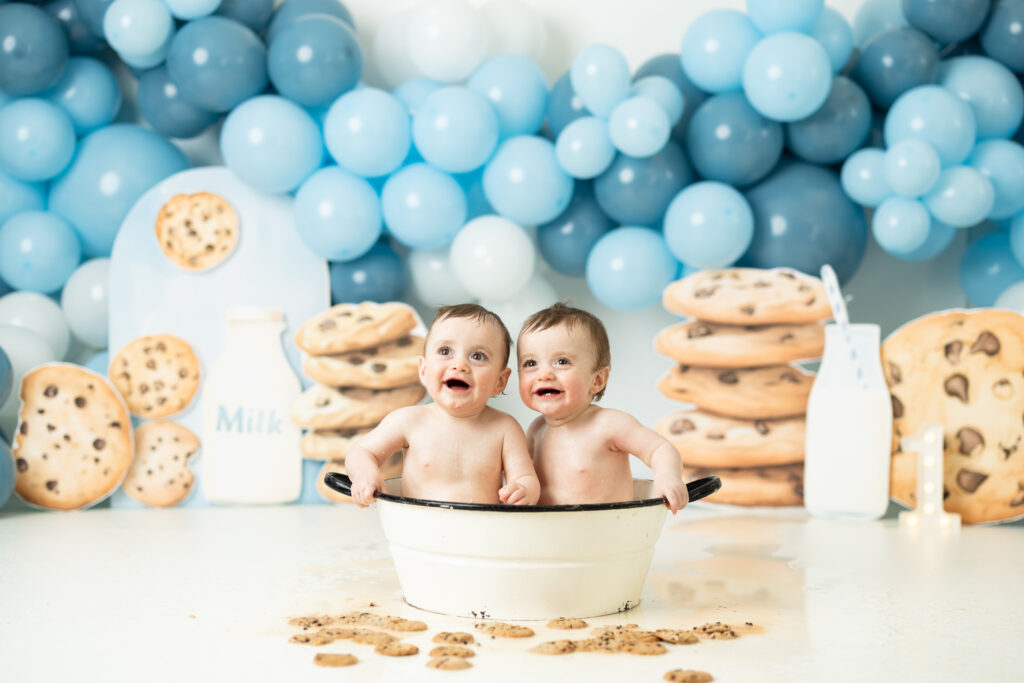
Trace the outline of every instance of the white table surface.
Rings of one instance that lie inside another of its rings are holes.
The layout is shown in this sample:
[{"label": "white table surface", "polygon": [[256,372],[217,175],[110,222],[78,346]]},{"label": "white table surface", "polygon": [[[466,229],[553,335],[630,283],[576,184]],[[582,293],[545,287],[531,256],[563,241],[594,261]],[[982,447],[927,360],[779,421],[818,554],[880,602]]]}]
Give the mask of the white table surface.
[{"label": "white table surface", "polygon": [[[472,621],[423,612],[404,604],[375,510],[344,505],[152,510],[97,509],[75,513],[8,513],[0,516],[0,681],[469,681],[658,681],[672,668],[693,668],[711,672],[717,681],[1021,681],[1024,674],[1024,526],[966,527],[954,535],[911,533],[891,518],[876,522],[839,522],[809,519],[800,507],[786,510],[742,509],[697,503],[665,523],[640,607],[624,614],[588,620],[594,625],[634,622],[645,628],[686,628],[710,621],[753,622],[764,627],[764,634],[671,647],[667,655],[646,657],[589,653],[545,657],[525,651],[541,640],[584,636],[582,632],[555,631],[535,622],[536,637],[524,641],[483,638],[469,671],[436,671],[425,668],[433,634],[442,630],[474,630]],[[392,659],[374,654],[371,647],[343,640],[319,648],[287,642],[297,629],[287,624],[291,616],[344,613],[356,609],[425,620],[430,630],[405,637],[421,648],[417,656]],[[361,662],[344,670],[316,667],[311,661],[317,651],[355,653]]]}]

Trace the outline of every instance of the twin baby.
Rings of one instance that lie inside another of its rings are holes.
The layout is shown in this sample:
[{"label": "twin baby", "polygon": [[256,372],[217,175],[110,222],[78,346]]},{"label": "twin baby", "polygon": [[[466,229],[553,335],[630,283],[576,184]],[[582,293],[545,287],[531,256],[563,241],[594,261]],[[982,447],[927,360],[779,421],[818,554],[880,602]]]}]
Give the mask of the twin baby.
[{"label": "twin baby", "polygon": [[525,321],[517,343],[520,396],[526,405],[541,414],[524,433],[516,419],[487,405],[488,399],[504,390],[511,372],[508,363],[512,339],[499,316],[473,303],[441,307],[429,330],[418,376],[434,402],[395,410],[348,451],[345,462],[354,501],[361,506],[369,505],[384,483],[379,468],[396,450],[405,449],[402,479],[402,496],[455,502],[558,505],[626,501],[634,497],[629,455],[636,455],[653,470],[653,497],[663,497],[673,514],[688,503],[688,493],[681,476],[681,456],[670,443],[626,413],[594,404],[604,393],[610,373],[610,347],[604,325],[592,314],[560,303],[538,312]]}]

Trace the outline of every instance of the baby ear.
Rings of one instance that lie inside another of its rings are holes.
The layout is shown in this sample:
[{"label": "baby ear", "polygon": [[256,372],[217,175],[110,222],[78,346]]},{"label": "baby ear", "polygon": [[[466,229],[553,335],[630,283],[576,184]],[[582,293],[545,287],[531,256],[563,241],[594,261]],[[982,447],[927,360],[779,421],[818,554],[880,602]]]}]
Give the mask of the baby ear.
[{"label": "baby ear", "polygon": [[511,369],[506,367],[499,375],[496,382],[495,389],[492,393],[492,397],[500,394],[504,391],[511,374]]},{"label": "baby ear", "polygon": [[595,395],[602,391],[607,385],[610,373],[610,368],[606,366],[596,371],[593,378],[590,392],[592,396]]},{"label": "baby ear", "polygon": [[425,378],[425,372],[426,368],[425,363],[425,356],[421,354],[418,358],[418,375],[422,384]]}]

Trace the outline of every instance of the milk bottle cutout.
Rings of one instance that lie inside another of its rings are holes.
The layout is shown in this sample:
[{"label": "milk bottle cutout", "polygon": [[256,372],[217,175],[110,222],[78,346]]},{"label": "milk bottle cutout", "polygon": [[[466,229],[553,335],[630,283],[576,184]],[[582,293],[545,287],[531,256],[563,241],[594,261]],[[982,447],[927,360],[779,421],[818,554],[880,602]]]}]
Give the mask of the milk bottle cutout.
[{"label": "milk bottle cutout", "polygon": [[242,307],[228,309],[226,338],[223,353],[208,374],[203,394],[202,484],[205,495],[211,502],[230,504],[262,504],[291,502],[299,498],[302,482],[302,459],[299,428],[289,419],[290,407],[301,392],[301,384],[284,354],[280,337],[285,327],[281,311],[267,308]]},{"label": "milk bottle cutout", "polygon": [[807,402],[804,489],[805,507],[813,516],[858,519],[876,519],[884,515],[888,507],[892,420],[892,404],[881,366],[880,351],[880,327],[874,324],[850,324],[833,269],[827,264],[820,270],[836,322],[826,326],[824,356]]}]

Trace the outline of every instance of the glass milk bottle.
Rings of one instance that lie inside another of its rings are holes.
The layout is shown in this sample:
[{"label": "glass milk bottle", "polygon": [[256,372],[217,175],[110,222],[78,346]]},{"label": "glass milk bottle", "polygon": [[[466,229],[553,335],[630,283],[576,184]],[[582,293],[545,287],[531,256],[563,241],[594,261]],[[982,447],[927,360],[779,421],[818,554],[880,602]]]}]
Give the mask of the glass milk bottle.
[{"label": "glass milk bottle", "polygon": [[285,355],[280,336],[285,327],[281,311],[267,308],[245,307],[228,309],[227,331],[222,354],[208,374],[202,396],[203,424],[202,457],[203,492],[210,502],[228,504],[265,504],[291,502],[299,497],[302,484],[302,459],[299,428],[289,417],[292,404],[301,392],[301,384]]},{"label": "glass milk bottle", "polygon": [[804,494],[805,506],[811,515],[822,517],[876,519],[885,514],[888,506],[892,424],[892,404],[881,366],[879,326],[874,324],[849,324],[847,337],[836,324],[826,325],[824,355],[808,399],[806,426]]}]

